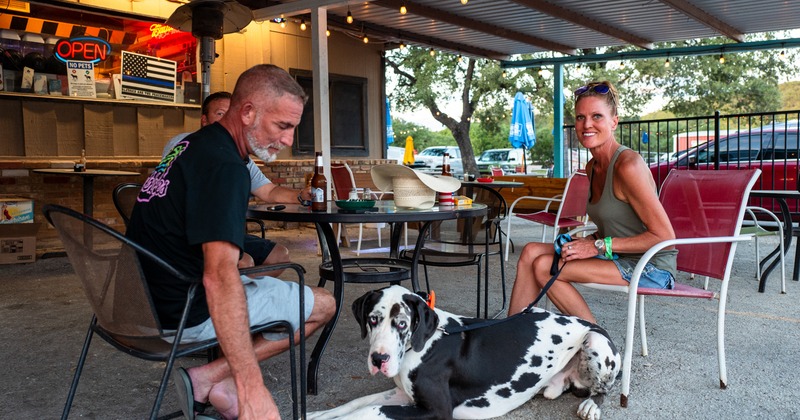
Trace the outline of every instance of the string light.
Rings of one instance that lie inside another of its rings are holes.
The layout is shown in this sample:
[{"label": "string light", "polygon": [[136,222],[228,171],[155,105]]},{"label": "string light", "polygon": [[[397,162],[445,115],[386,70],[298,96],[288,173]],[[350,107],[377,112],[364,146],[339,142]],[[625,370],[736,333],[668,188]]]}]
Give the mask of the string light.
[{"label": "string light", "polygon": [[781,59],[784,59],[785,57],[785,50],[781,50],[781,51],[779,55]]},{"label": "string light", "polygon": [[305,31],[307,28],[307,26],[304,20],[305,19],[301,19],[300,25],[300,29],[303,31]]},{"label": "string light", "polygon": [[369,43],[369,40],[365,33],[362,38],[363,43],[365,44]]},{"label": "string light", "polygon": [[406,48],[406,44],[401,40],[399,44],[399,48],[400,50],[404,50]]},{"label": "string light", "polygon": [[281,19],[280,26],[281,28],[285,28],[286,26],[286,21],[285,19]]},{"label": "string light", "polygon": [[460,54],[457,56],[457,60],[459,63],[462,62],[463,58],[461,54]]},{"label": "string light", "polygon": [[543,74],[543,68],[540,67],[538,70],[538,72],[537,72],[539,76],[542,76]]},{"label": "string light", "polygon": [[407,9],[405,4],[403,3],[400,8],[400,13],[401,15],[405,15],[407,13]]},{"label": "string light", "polygon": [[431,57],[435,56],[435,50],[431,47],[429,50],[429,53]]},{"label": "string light", "polygon": [[328,38],[331,34],[330,30],[327,30],[326,28],[326,35]]},{"label": "string light", "polygon": [[724,64],[725,62],[725,58],[723,54],[720,54],[719,58],[719,62],[720,64]]},{"label": "string light", "polygon": [[503,70],[502,75],[503,78],[506,78],[507,77],[507,73],[506,70]]},{"label": "string light", "polygon": [[462,5],[466,5],[467,4],[469,0],[460,0],[460,1]]},{"label": "string light", "polygon": [[348,24],[352,24],[354,20],[348,4],[348,7],[346,21]]},{"label": "string light", "polygon": [[625,68],[625,64],[624,61],[620,61],[620,69],[624,69]]},{"label": "string light", "polygon": [[664,67],[670,67],[670,62],[669,58],[667,58],[664,63]]}]

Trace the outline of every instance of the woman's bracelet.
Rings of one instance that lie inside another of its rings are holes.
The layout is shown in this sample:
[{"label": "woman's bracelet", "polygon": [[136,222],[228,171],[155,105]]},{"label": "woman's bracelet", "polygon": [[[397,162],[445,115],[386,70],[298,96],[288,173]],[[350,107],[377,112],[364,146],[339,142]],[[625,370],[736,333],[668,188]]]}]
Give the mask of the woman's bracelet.
[{"label": "woman's bracelet", "polygon": [[605,250],[605,254],[606,258],[611,259],[613,258],[612,245],[612,239],[610,236],[604,238]]}]

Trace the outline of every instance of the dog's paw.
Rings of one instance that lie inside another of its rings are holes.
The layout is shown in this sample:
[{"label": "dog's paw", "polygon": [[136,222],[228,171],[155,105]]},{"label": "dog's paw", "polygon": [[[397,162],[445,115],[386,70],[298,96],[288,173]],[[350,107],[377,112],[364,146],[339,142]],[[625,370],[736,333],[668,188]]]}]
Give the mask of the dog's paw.
[{"label": "dog's paw", "polygon": [[585,420],[599,420],[601,417],[601,412],[600,408],[593,399],[589,398],[581,403],[578,408],[577,414],[580,419]]}]

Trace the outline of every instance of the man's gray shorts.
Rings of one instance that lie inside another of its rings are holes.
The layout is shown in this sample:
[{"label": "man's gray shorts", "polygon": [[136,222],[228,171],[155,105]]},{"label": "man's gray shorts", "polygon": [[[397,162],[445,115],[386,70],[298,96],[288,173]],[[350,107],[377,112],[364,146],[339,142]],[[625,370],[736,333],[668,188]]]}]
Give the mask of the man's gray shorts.
[{"label": "man's gray shorts", "polygon": [[[285,320],[290,322],[294,331],[299,329],[299,284],[282,280],[269,276],[252,278],[245,276],[241,276],[245,291],[247,302],[250,326],[257,325],[279,320]],[[181,343],[189,343],[207,340],[217,337],[211,318],[198,325],[184,330]],[[310,288],[305,286],[305,320],[309,317],[312,311],[314,303],[314,295]],[[262,335],[265,339],[275,341],[287,338],[286,334],[272,333],[263,333]]]}]

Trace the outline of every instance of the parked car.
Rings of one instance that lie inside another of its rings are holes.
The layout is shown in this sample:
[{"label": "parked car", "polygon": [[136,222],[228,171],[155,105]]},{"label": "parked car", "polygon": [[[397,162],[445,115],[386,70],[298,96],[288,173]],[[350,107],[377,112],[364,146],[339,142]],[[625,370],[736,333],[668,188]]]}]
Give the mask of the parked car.
[{"label": "parked car", "polygon": [[[719,139],[719,170],[734,170],[750,168],[759,168],[762,172],[760,178],[752,189],[797,191],[798,163],[800,156],[800,133],[796,122],[779,123],[767,125],[749,130],[731,134]],[[650,169],[656,182],[659,187],[671,169],[713,170],[715,162],[715,141],[712,140],[697,147],[681,152],[676,159],[657,163],[650,165]],[[751,204],[765,207],[776,212],[780,211],[777,205],[768,201],[752,200]],[[797,213],[800,209],[796,200],[790,200],[789,204],[791,213]]]},{"label": "parked car", "polygon": [[[506,173],[512,173],[516,171],[517,166],[523,165],[523,161],[524,149],[503,148],[505,149],[490,149],[485,151],[478,157],[476,161],[479,172],[483,175],[491,175],[491,167],[499,167]],[[533,164],[529,159],[527,164],[529,167]]]},{"label": "parked car", "polygon": [[394,160],[398,164],[402,164],[403,162],[405,150],[403,147],[389,146],[387,147],[386,160]]},{"label": "parked car", "polygon": [[441,174],[444,153],[448,153],[450,156],[449,160],[451,168],[452,175],[456,177],[463,175],[463,166],[460,149],[456,146],[433,146],[425,149],[415,156],[415,163],[409,166],[417,170],[434,175]]}]

